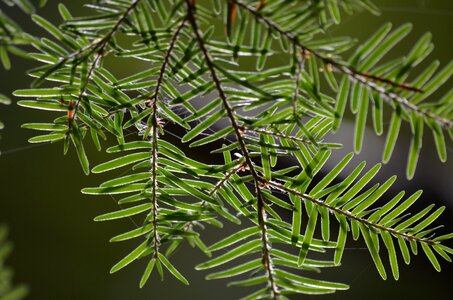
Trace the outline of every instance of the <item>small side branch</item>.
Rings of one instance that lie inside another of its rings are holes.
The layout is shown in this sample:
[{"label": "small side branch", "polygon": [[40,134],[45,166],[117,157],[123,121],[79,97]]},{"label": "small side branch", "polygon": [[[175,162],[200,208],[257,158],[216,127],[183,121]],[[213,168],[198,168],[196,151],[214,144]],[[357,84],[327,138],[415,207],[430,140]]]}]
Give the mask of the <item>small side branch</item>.
[{"label": "small side branch", "polygon": [[299,51],[297,51],[297,48],[295,44],[293,44],[294,46],[294,53],[296,61],[295,68],[296,68],[295,79],[295,88],[292,100],[293,114],[294,118],[296,119],[298,118],[297,113],[297,103],[300,92],[300,83],[301,73],[304,65],[305,55],[301,55],[301,57],[299,57]]},{"label": "small side branch", "polygon": [[139,4],[143,0],[134,0],[131,4],[126,10],[120,17],[109,32],[100,40],[88,46],[85,50],[83,49],[71,55],[67,58],[76,58],[82,54],[87,50],[91,50],[89,54],[96,52],[95,58],[91,64],[88,72],[87,77],[81,88],[77,101],[74,107],[74,111],[73,116],[69,123],[69,129],[70,129],[78,111],[85,92],[88,84],[94,72],[95,68],[104,54],[105,49],[112,37],[117,31],[130,14]]},{"label": "small side branch", "polygon": [[401,89],[408,90],[416,92],[422,92],[422,90],[404,83],[402,84],[392,81],[388,79],[377,76],[372,75],[358,71],[350,67],[346,66],[327,57],[317,52],[302,44],[298,39],[296,35],[283,29],[279,25],[263,15],[256,9],[249,6],[239,1],[237,1],[238,6],[246,10],[250,13],[256,18],[265,24],[270,28],[274,30],[284,36],[290,41],[294,44],[301,48],[301,50],[308,54],[309,52],[314,56],[319,59],[327,65],[335,67],[344,73],[345,68],[350,72],[358,75],[364,77],[390,85]]},{"label": "small side branch", "polygon": [[[217,183],[214,187],[209,194],[211,196],[215,194],[232,176],[238,172],[243,170],[248,169],[245,163],[244,162],[240,162],[239,164],[232,169],[227,173],[226,173],[224,178],[223,178],[219,181]],[[206,203],[205,202],[204,200],[202,204]]]},{"label": "small side branch", "polygon": [[421,93],[423,91],[406,83],[399,83],[388,79],[363,72],[361,72],[325,56],[318,52],[313,50],[301,43],[296,35],[283,29],[279,25],[263,15],[256,9],[237,0],[236,4],[243,9],[247,11],[257,19],[263,23],[268,27],[282,35],[292,43],[300,48],[302,52],[310,53],[325,64],[331,66],[336,70],[356,80],[382,95],[389,101],[393,101],[422,116],[433,120],[446,129],[453,129],[453,122],[429,111],[421,109],[404,98],[394,93],[386,91],[384,88],[376,84],[376,81],[398,89]]},{"label": "small side branch", "polygon": [[153,239],[154,257],[157,258],[159,250],[160,240],[158,232],[158,203],[157,198],[158,182],[157,178],[158,158],[158,127],[157,110],[158,108],[156,103],[157,101],[155,98],[152,105],[153,109],[152,118],[152,135],[151,164],[152,196],[152,208],[153,220],[152,218],[153,226],[153,231],[154,235]]},{"label": "small side branch", "polygon": [[168,49],[165,55],[163,64],[162,65],[157,81],[154,94],[152,98],[157,99],[164,77],[166,70],[167,67],[170,61],[171,53],[172,53],[177,42],[180,34],[185,25],[188,19],[184,19],[178,27],[175,32],[169,44]]},{"label": "small side branch", "polygon": [[[280,132],[276,132],[268,130],[266,130],[258,128],[253,128],[245,127],[244,130],[246,132],[248,131],[267,135],[276,137],[290,140],[300,142],[304,144],[310,145],[314,143],[310,141],[310,140],[291,135],[284,134]],[[322,143],[318,143],[318,144],[323,145]]]},{"label": "small side branch", "polygon": [[179,37],[181,31],[186,23],[186,19],[184,19],[178,27],[170,41],[157,81],[157,82],[153,96],[145,102],[152,108],[151,122],[152,128],[151,141],[152,139],[151,160],[152,200],[152,205],[154,236],[153,240],[154,256],[157,258],[160,243],[160,239],[158,233],[158,202],[157,198],[158,182],[157,178],[158,160],[158,143],[160,123],[158,116],[158,100],[161,86],[163,82],[167,67],[170,61],[170,58]]},{"label": "small side branch", "polygon": [[372,90],[384,96],[384,100],[389,103],[392,101],[426,118],[433,120],[446,129],[453,129],[453,121],[442,117],[427,110],[421,109],[417,106],[406,99],[393,92],[388,92],[383,88],[373,82],[368,81],[366,76],[358,74],[352,73],[349,69],[345,68],[343,71],[343,73],[347,74]]},{"label": "small side branch", "polygon": [[395,236],[400,236],[407,240],[425,244],[432,245],[437,243],[429,239],[421,238],[417,237],[413,235],[398,231],[398,230],[375,223],[363,218],[353,215],[348,211],[343,210],[337,207],[331,205],[327,203],[322,200],[314,198],[308,195],[294,190],[287,187],[282,184],[273,181],[269,181],[268,184],[271,187],[282,192],[300,197],[306,201],[310,201],[316,205],[327,208],[330,211],[337,213],[346,217],[347,219],[354,220],[363,224],[370,228],[380,231],[385,231]]}]

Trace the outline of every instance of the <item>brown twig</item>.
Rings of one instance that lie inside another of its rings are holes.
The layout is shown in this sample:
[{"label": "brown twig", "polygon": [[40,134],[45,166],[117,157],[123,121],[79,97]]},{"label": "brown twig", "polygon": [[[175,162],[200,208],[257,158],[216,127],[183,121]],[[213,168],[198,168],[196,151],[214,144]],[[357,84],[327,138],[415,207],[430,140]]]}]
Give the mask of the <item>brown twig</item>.
[{"label": "brown twig", "polygon": [[215,188],[211,190],[209,194],[211,196],[215,194],[233,175],[242,170],[246,170],[246,166],[244,162],[241,162],[227,173],[225,175],[220,181],[218,181],[214,187]]}]

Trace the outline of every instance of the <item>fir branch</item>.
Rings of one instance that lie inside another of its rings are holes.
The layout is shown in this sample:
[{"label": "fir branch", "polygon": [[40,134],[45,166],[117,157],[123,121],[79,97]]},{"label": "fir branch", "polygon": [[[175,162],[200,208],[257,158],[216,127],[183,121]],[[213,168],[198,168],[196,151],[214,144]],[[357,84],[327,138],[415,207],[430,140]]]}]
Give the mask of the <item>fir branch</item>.
[{"label": "fir branch", "polygon": [[342,73],[353,78],[363,84],[382,95],[386,99],[393,101],[422,116],[433,120],[443,127],[447,129],[453,128],[453,122],[427,110],[424,110],[411,103],[406,99],[392,92],[387,91],[382,87],[376,84],[375,82],[380,82],[389,86],[404,90],[421,93],[424,92],[420,89],[412,86],[406,83],[398,83],[383,77],[377,76],[356,70],[353,68],[331,59],[301,43],[298,38],[294,33],[286,31],[277,24],[262,14],[256,9],[237,0],[237,5],[247,11],[257,19],[267,26],[280,34],[299,47],[303,52],[308,54],[310,53],[327,65],[331,66]]},{"label": "fir branch", "polygon": [[431,119],[438,123],[439,125],[448,130],[453,128],[453,121],[442,117],[428,110],[421,109],[416,105],[412,103],[407,99],[393,92],[389,92],[380,86],[372,82],[368,81],[366,76],[359,74],[354,73],[351,69],[345,67],[342,69],[345,74],[347,74],[372,90],[382,95],[384,100],[390,104],[394,101],[396,103],[412,111],[421,116],[426,118]]},{"label": "fir branch", "polygon": [[88,71],[86,80],[84,81],[79,93],[78,96],[77,100],[74,106],[70,104],[69,110],[71,110],[71,113],[69,118],[68,119],[68,132],[72,129],[73,123],[75,119],[81,103],[89,82],[93,74],[96,67],[99,63],[101,59],[102,55],[101,51],[100,53],[97,53]]},{"label": "fir branch", "polygon": [[349,219],[357,221],[365,225],[370,228],[377,230],[385,231],[395,236],[400,236],[407,240],[425,244],[429,245],[433,245],[438,244],[433,239],[420,238],[414,235],[399,231],[392,228],[381,225],[370,221],[364,218],[351,214],[351,212],[343,210],[337,207],[331,205],[322,200],[314,198],[309,195],[297,191],[293,189],[289,188],[284,185],[274,181],[267,182],[268,186],[272,187],[280,191],[297,196],[318,206],[324,207],[331,211],[339,214],[344,216]]},{"label": "fir branch", "polygon": [[279,299],[279,291],[274,276],[272,259],[270,253],[270,248],[266,223],[267,214],[266,212],[264,198],[261,191],[262,180],[255,169],[245,142],[242,136],[241,128],[237,122],[233,110],[228,101],[228,100],[216,71],[215,66],[209,53],[198,27],[195,16],[195,4],[189,0],[186,1],[188,12],[188,18],[200,48],[210,72],[215,85],[224,107],[227,112],[228,117],[233,128],[243,156],[251,174],[254,180],[255,191],[257,199],[258,221],[261,230],[262,248],[262,263],[267,272],[268,284],[271,289],[272,299]]},{"label": "fir branch", "polygon": [[[318,33],[330,16],[339,23],[340,7],[365,3],[359,0],[329,1],[320,4],[276,1],[228,1],[227,9],[216,7],[225,19],[227,34],[211,39],[219,29],[208,25],[218,17],[207,9],[212,7],[193,0],[158,2],[111,0],[100,6],[92,5],[98,14],[75,18],[61,5],[60,10],[65,21],[62,30],[39,17],[34,20],[58,40],[38,40],[33,44],[38,51],[29,56],[45,64],[29,72],[36,79],[31,89],[18,90],[15,95],[26,98],[18,104],[26,107],[63,112],[53,123],[28,123],[24,128],[47,132],[29,139],[32,143],[65,140],[65,151],[71,136],[84,171],[90,172],[84,148],[88,134],[100,151],[99,136],[106,139],[106,131],[118,139],[118,145],[108,148],[106,152],[122,154],[93,168],[91,173],[101,173],[127,167],[127,171],[95,187],[82,189],[84,194],[105,195],[128,194],[118,200],[119,210],[99,215],[94,221],[106,221],[142,216],[144,220],[141,226],[113,237],[111,243],[139,238],[142,242],[111,269],[115,272],[150,254],[149,262],[140,282],[142,288],[155,267],[163,274],[164,268],[186,285],[187,281],[167,259],[185,241],[206,253],[221,251],[221,255],[199,265],[196,269],[207,269],[229,264],[234,259],[258,252],[259,257],[210,275],[206,279],[229,278],[246,273],[259,274],[231,285],[264,285],[246,299],[264,298],[280,299],[291,293],[325,294],[348,288],[344,285],[311,279],[285,272],[280,267],[317,271],[318,267],[340,265],[350,226],[354,239],[362,235],[382,277],[387,276],[378,251],[380,238],[389,252],[393,276],[398,279],[398,261],[392,238],[397,238],[405,262],[409,264],[410,256],[405,240],[415,247],[419,243],[435,268],[440,269],[434,251],[448,261],[453,250],[440,243],[451,238],[451,234],[434,238],[434,229],[429,226],[442,214],[443,207],[428,215],[434,204],[410,218],[402,214],[421,196],[419,191],[403,201],[404,191],[381,207],[374,206],[395,181],[393,177],[362,192],[372,181],[380,166],[376,165],[357,181],[366,163],[359,164],[346,178],[340,178],[354,154],[346,155],[334,168],[325,164],[337,144],[325,142],[324,137],[339,126],[348,100],[357,117],[356,145],[361,145],[368,112],[368,100],[375,100],[374,117],[376,134],[383,133],[382,99],[396,109],[390,123],[384,161],[389,158],[398,135],[402,118],[411,122],[413,137],[409,158],[411,171],[415,169],[425,124],[432,128],[441,161],[446,160],[447,146],[442,128],[452,128],[453,120],[449,120],[451,92],[437,103],[417,104],[432,94],[450,78],[453,71],[451,64],[435,75],[437,63],[433,63],[414,81],[414,85],[426,88],[425,95],[419,88],[358,70],[374,70],[378,74],[397,74],[403,78],[428,55],[433,46],[429,38],[422,38],[408,57],[379,67],[353,68],[339,58],[319,49],[324,45],[340,51],[352,45],[345,39],[316,40],[317,48],[305,45],[302,36]],[[407,33],[407,27],[389,34],[391,28],[387,24],[359,48],[354,61],[375,65],[392,48],[382,41],[393,41],[395,46]],[[251,227],[237,232],[209,247],[204,244],[195,226],[212,225],[221,227],[218,216],[239,224],[242,217],[253,223]],[[229,142],[211,153],[223,153],[225,164],[220,166],[201,162],[187,155],[178,143],[170,143],[161,137],[165,131],[192,147],[225,141]],[[108,57],[150,62],[149,67],[118,79],[103,60]],[[268,67],[269,57],[280,58],[273,46],[276,33],[290,64]],[[326,248],[335,248],[334,261],[329,263],[306,257],[311,251],[322,251]],[[257,69],[248,72],[242,67],[242,56],[256,57]],[[337,241],[331,240],[330,213],[334,214],[340,225]],[[187,130],[183,138],[163,127],[164,122],[171,122]],[[319,64],[323,65],[325,79],[336,96],[324,92]],[[317,183],[312,182],[325,167],[332,169]],[[290,154],[298,162],[286,168],[284,161]],[[285,221],[280,208],[292,214],[292,221]],[[300,250],[299,257],[290,254],[286,246]],[[213,93],[219,94],[211,101],[198,101]],[[46,81],[53,82],[49,88],[34,88]],[[225,121],[230,124],[216,132],[216,125]],[[307,225],[302,220],[304,206],[309,217]],[[319,224],[323,239],[314,238]],[[120,31],[129,36],[125,43],[118,35]],[[342,81],[340,85],[332,71],[338,72]],[[143,171],[125,175],[130,168]],[[136,134],[135,139],[124,139],[131,133]],[[231,159],[232,152],[237,152],[238,159]],[[308,61],[310,69],[303,69]],[[237,214],[228,210],[230,205]]]},{"label": "fir branch", "polygon": [[158,214],[158,203],[157,196],[158,182],[157,178],[158,158],[158,130],[161,126],[158,117],[158,104],[157,104],[161,86],[163,82],[167,67],[170,61],[171,55],[178,40],[180,33],[185,26],[186,20],[183,20],[177,28],[170,41],[168,48],[164,57],[164,61],[161,68],[153,96],[147,100],[147,104],[152,108],[151,122],[152,126],[152,140],[151,159],[152,171],[151,169],[152,177],[152,204],[154,236],[154,257],[157,259],[159,244],[158,226],[157,222]]},{"label": "fir branch", "polygon": [[[69,122],[69,129],[71,129],[72,123],[76,116],[82,99],[92,75],[95,68],[98,65],[99,61],[104,54],[105,49],[111,39],[120,27],[123,22],[127,20],[127,18],[130,14],[139,4],[143,0],[134,0],[131,4],[119,18],[110,31],[100,40],[96,42],[89,45],[87,49],[91,49],[87,56],[88,58],[92,53],[97,52],[96,56],[92,63],[91,63],[89,71],[80,91],[77,101],[74,107],[73,118]],[[76,58],[85,52],[87,50],[80,50],[67,58],[75,57]]]},{"label": "fir branch", "polygon": [[361,72],[343,64],[339,62],[335,61],[312,49],[301,43],[298,38],[294,33],[286,31],[277,24],[262,14],[258,10],[238,1],[237,4],[244,9],[250,13],[256,18],[270,28],[274,30],[285,37],[295,45],[297,45],[302,51],[308,55],[311,54],[326,64],[336,67],[342,72],[346,74],[350,73],[384,83],[394,87],[415,92],[422,92],[422,90],[405,83],[401,84],[388,79]]},{"label": "fir branch", "polygon": [[158,146],[157,142],[158,138],[158,129],[160,126],[157,116],[158,105],[157,105],[160,88],[164,78],[166,69],[170,61],[170,58],[174,48],[178,40],[179,35],[184,27],[186,20],[183,20],[176,30],[171,40],[161,68],[154,93],[154,94],[150,100],[153,111],[151,118],[151,123],[153,127],[151,157],[152,155],[152,185],[153,187],[152,192],[153,214],[154,240],[155,257],[157,258],[157,254],[159,245],[159,238],[157,230],[157,212],[158,208],[157,199],[157,166]]}]

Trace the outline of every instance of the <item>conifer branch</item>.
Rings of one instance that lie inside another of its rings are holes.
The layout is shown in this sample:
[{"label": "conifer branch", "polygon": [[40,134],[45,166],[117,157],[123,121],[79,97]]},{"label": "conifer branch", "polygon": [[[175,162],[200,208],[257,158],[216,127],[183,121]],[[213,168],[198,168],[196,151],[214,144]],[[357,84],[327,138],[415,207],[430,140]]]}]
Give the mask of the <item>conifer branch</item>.
[{"label": "conifer branch", "polygon": [[426,118],[431,119],[438,123],[439,125],[448,130],[453,128],[453,121],[442,117],[428,110],[421,109],[416,105],[412,103],[407,99],[393,92],[389,92],[380,86],[374,83],[367,80],[367,77],[361,74],[352,73],[351,69],[344,67],[343,72],[347,74],[372,90],[382,95],[384,100],[388,103],[392,104],[392,101],[412,111],[421,116]]},{"label": "conifer branch", "polygon": [[354,220],[365,225],[370,228],[380,231],[385,231],[395,236],[400,236],[407,240],[430,245],[434,245],[438,243],[433,240],[424,238],[420,238],[416,236],[403,232],[394,229],[377,223],[372,222],[366,219],[352,214],[351,212],[343,210],[339,208],[329,204],[322,200],[314,198],[309,195],[297,191],[287,187],[284,185],[274,181],[270,181],[266,184],[280,191],[300,197],[305,200],[311,202],[316,205],[327,208],[329,211],[337,213],[344,216],[349,219]]},{"label": "conifer branch", "polygon": [[[122,23],[126,20],[129,15],[139,4],[143,0],[134,0],[131,4],[126,10],[119,18],[110,31],[100,40],[96,42],[89,45],[87,49],[91,49],[87,56],[88,58],[93,52],[97,52],[95,58],[91,64],[87,77],[84,82],[82,86],[76,103],[73,109],[73,116],[71,120],[69,120],[69,129],[70,129],[79,109],[82,99],[92,75],[95,68],[104,54],[105,49],[108,44],[113,36],[117,31]],[[76,58],[82,54],[87,50],[81,50],[71,55],[66,59],[74,57]]]},{"label": "conifer branch", "polygon": [[[21,106],[59,113],[53,122],[26,123],[22,127],[38,131],[29,141],[33,143],[63,142],[66,152],[71,138],[85,174],[90,172],[85,142],[90,139],[99,151],[103,148],[99,138],[107,139],[106,131],[112,133],[119,143],[106,151],[119,155],[90,169],[93,174],[128,169],[95,187],[83,188],[82,193],[92,195],[126,195],[118,199],[119,209],[95,217],[94,221],[108,221],[136,217],[144,221],[133,229],[114,236],[110,242],[140,240],[140,244],[111,267],[112,274],[147,256],[149,260],[140,282],[143,288],[155,268],[162,275],[166,270],[185,285],[189,283],[168,258],[185,241],[208,255],[215,252],[221,253],[195,267],[200,270],[222,267],[206,279],[244,277],[230,284],[260,287],[246,299],[286,299],[287,294],[324,294],[346,289],[347,285],[304,277],[297,271],[340,265],[350,230],[354,239],[362,236],[381,276],[387,278],[378,248],[387,249],[394,279],[398,279],[398,258],[394,243],[396,238],[405,263],[410,261],[409,242],[414,254],[418,243],[436,270],[440,270],[439,256],[450,262],[453,251],[444,244],[453,234],[436,235],[438,227],[431,226],[446,208],[442,206],[431,213],[434,203],[412,216],[404,212],[422,195],[420,190],[404,200],[404,190],[381,206],[396,177],[368,188],[380,167],[379,163],[364,174],[365,161],[349,173],[348,166],[355,154],[350,153],[334,166],[326,163],[334,148],[341,148],[340,144],[326,142],[324,137],[338,129],[348,103],[356,116],[355,151],[361,150],[372,99],[375,134],[384,134],[383,101],[395,108],[388,129],[383,161],[387,161],[394,151],[402,119],[411,122],[413,136],[408,158],[408,177],[413,175],[419,157],[425,124],[432,130],[440,160],[446,161],[448,149],[445,133],[452,139],[451,90],[437,104],[426,99],[453,77],[453,63],[438,71],[438,62],[433,62],[412,83],[426,91],[402,82],[414,67],[426,58],[433,46],[429,34],[420,39],[407,57],[374,67],[410,31],[407,25],[391,32],[391,25],[385,25],[359,47],[353,60],[365,66],[361,68],[334,55],[351,46],[350,40],[341,38],[306,42],[305,35],[317,35],[328,21],[341,22],[341,7],[366,5],[362,0],[328,1],[314,5],[297,1],[215,1],[216,14],[210,12],[211,5],[195,0],[173,1],[109,0],[93,6],[94,14],[74,18],[64,5],[58,7],[65,23],[59,27],[36,15],[32,19],[52,36],[53,40],[30,37],[19,29],[18,34],[39,51],[22,55],[39,61],[39,67],[29,71],[34,80],[31,88],[16,91]],[[223,223],[217,216],[237,224],[244,218],[252,224],[207,247],[203,242],[201,229],[205,224],[221,227]],[[210,153],[223,153],[225,163],[221,165],[200,161],[186,152],[179,143],[188,143],[193,147],[223,145]],[[128,74],[119,74],[103,61],[119,58],[122,63],[145,61],[147,67]],[[333,262],[307,257],[313,251],[321,251],[336,248]],[[186,130],[183,136],[164,127],[166,121]],[[331,217],[340,223],[337,239],[332,239]],[[242,61],[245,56],[256,58],[256,69],[252,70]],[[226,21],[226,31],[218,37],[218,15]],[[18,54],[4,47],[0,60],[6,68],[9,64],[5,51]],[[278,48],[286,54],[286,63],[278,65]],[[0,27],[0,34],[7,42],[10,30]],[[177,139],[170,142],[162,138],[166,132]],[[319,172],[327,169],[327,173],[316,183]],[[283,217],[282,210],[292,215],[291,221]],[[207,101],[205,96],[215,93],[217,98]],[[401,80],[389,75],[367,74],[401,74]],[[289,247],[300,252],[298,256],[291,254]],[[287,165],[288,156],[293,157],[294,164]],[[322,238],[314,237],[321,228]],[[219,130],[217,124],[229,123]]]},{"label": "conifer branch", "polygon": [[164,61],[161,68],[153,96],[146,101],[146,104],[152,108],[151,122],[152,126],[152,138],[151,161],[152,171],[151,169],[152,177],[152,210],[153,214],[154,242],[154,257],[157,258],[159,245],[160,241],[159,240],[157,218],[158,220],[158,202],[157,198],[158,182],[157,178],[158,158],[158,143],[159,129],[161,126],[158,117],[158,104],[160,89],[164,79],[167,67],[170,61],[170,58],[178,39],[179,36],[186,22],[185,18],[177,28],[170,41],[168,48],[164,57]]},{"label": "conifer branch", "polygon": [[388,79],[366,73],[361,72],[325,56],[301,43],[298,38],[294,33],[286,31],[277,24],[259,12],[259,10],[249,6],[237,0],[237,5],[244,9],[253,15],[257,19],[264,23],[268,27],[274,30],[285,37],[295,45],[299,47],[302,51],[308,55],[312,54],[314,56],[319,59],[327,65],[330,65],[337,68],[342,72],[346,74],[350,73],[384,83],[394,87],[415,92],[423,92],[418,88],[417,88],[405,83],[401,84]]},{"label": "conifer branch", "polygon": [[398,83],[383,77],[377,76],[356,70],[353,68],[331,59],[301,43],[298,38],[294,33],[286,31],[277,24],[262,14],[256,9],[237,0],[236,4],[248,12],[268,27],[277,32],[299,47],[303,53],[310,53],[327,65],[331,66],[342,73],[356,80],[382,95],[384,98],[399,104],[416,113],[422,116],[433,120],[443,127],[447,129],[453,128],[453,122],[427,110],[421,109],[414,104],[410,103],[407,99],[400,96],[395,93],[387,91],[382,87],[376,84],[375,82],[379,82],[398,89],[421,93],[424,91],[405,83]]},{"label": "conifer branch", "polygon": [[272,259],[270,255],[270,248],[267,230],[266,221],[267,216],[264,199],[261,190],[262,181],[255,168],[244,140],[242,136],[241,128],[237,122],[232,108],[229,103],[220,80],[217,74],[214,64],[206,46],[203,38],[199,30],[195,17],[195,4],[189,0],[186,1],[188,12],[188,19],[191,24],[194,33],[208,68],[224,107],[227,112],[228,117],[233,128],[243,156],[254,181],[255,191],[257,199],[258,221],[261,231],[262,253],[262,263],[266,271],[268,280],[268,284],[271,290],[272,299],[276,300],[280,298],[278,288],[274,278],[273,266]]}]

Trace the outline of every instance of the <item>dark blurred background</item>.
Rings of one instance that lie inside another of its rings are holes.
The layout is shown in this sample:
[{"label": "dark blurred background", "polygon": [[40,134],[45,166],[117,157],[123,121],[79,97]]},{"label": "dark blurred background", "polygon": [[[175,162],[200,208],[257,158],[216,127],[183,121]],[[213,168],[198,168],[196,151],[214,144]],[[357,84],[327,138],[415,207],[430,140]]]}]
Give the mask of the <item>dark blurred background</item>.
[{"label": "dark blurred background", "polygon": [[[51,115],[21,108],[14,104],[0,107],[0,118],[7,126],[2,132],[0,164],[0,222],[10,226],[10,240],[14,242],[16,248],[7,263],[15,270],[15,281],[27,283],[32,291],[28,299],[211,299],[236,299],[248,293],[240,288],[227,288],[224,281],[203,281],[206,273],[194,271],[193,266],[206,259],[200,252],[186,245],[180,249],[174,258],[174,262],[190,281],[190,287],[183,286],[169,275],[162,284],[154,273],[148,286],[140,291],[137,284],[145,267],[145,263],[134,263],[120,272],[110,275],[109,271],[112,265],[129,251],[135,244],[109,244],[109,238],[132,227],[130,220],[104,223],[92,222],[95,216],[118,208],[113,199],[106,197],[91,197],[80,193],[80,188],[98,185],[104,178],[98,175],[84,176],[72,148],[66,158],[62,154],[62,144],[31,146],[26,142],[32,133],[19,127],[22,123],[53,119]],[[453,266],[442,261],[442,273],[437,273],[422,253],[415,257],[410,266],[400,265],[401,278],[397,283],[392,279],[383,282],[378,275],[367,251],[361,243],[350,242],[341,267],[324,270],[320,278],[340,281],[352,285],[350,290],[323,297],[300,296],[293,299],[449,299],[453,274]],[[384,13],[379,17],[364,13],[344,17],[342,25],[328,31],[332,35],[348,35],[363,40],[385,22],[390,21],[396,25],[411,21],[414,25],[413,32],[403,45],[394,52],[404,53],[426,30],[433,33],[436,47],[430,60],[439,59],[444,66],[452,59],[453,0],[375,0]],[[433,202],[447,207],[441,222],[452,232],[453,226],[453,176],[452,144],[448,144],[449,162],[444,164],[439,163],[430,134],[426,134],[419,165],[414,180],[408,182],[405,178],[405,167],[410,140],[407,135],[400,138],[392,160],[383,169],[380,180],[395,174],[399,175],[398,185],[391,193],[404,188],[409,194],[421,188],[426,191],[420,200],[421,205]],[[31,67],[30,62],[14,59],[12,71],[0,71],[0,91],[8,95],[15,89],[27,87],[31,80],[24,73]],[[371,131],[366,135],[364,151],[356,161],[367,160],[370,164],[379,162],[385,137],[376,137]],[[345,143],[346,147],[333,156],[337,158],[351,150],[353,125],[345,122],[340,132],[331,138]],[[26,29],[34,34],[42,34],[21,11],[10,10],[18,23],[27,24]],[[40,14],[53,21],[59,21],[56,7],[57,1],[50,1],[45,9],[39,10]],[[87,10],[81,8],[81,4],[89,1],[64,1],[75,15],[86,14]],[[88,151],[92,166],[106,160],[106,155],[89,147]],[[208,229],[205,239],[208,244],[218,240],[220,235],[216,230]],[[239,228],[230,226],[225,230],[232,232]]]}]

